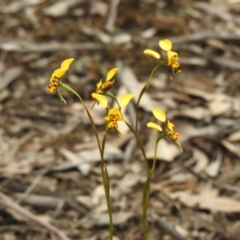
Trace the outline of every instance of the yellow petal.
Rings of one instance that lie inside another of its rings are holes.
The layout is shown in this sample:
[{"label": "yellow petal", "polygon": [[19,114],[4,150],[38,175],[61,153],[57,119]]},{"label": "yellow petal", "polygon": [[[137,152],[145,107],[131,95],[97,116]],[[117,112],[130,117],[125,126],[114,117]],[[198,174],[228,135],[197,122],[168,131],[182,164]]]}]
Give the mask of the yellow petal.
[{"label": "yellow petal", "polygon": [[160,127],[158,124],[157,124],[153,122],[148,122],[147,125],[147,127],[160,131],[162,131],[161,125]]},{"label": "yellow petal", "polygon": [[107,98],[103,95],[95,93],[93,93],[91,94],[92,98],[96,99],[104,108],[107,108],[107,103],[108,105],[107,100]]},{"label": "yellow petal", "polygon": [[74,58],[71,58],[64,60],[61,65],[61,69],[65,70],[66,71],[67,71],[70,65],[74,60]]},{"label": "yellow petal", "polygon": [[160,109],[156,108],[155,107],[152,111],[153,114],[155,118],[162,122],[165,122],[166,120],[166,115],[164,111]]},{"label": "yellow petal", "polygon": [[146,49],[145,51],[144,49],[144,54],[148,55],[157,59],[160,59],[160,54],[152,50],[148,49]]},{"label": "yellow petal", "polygon": [[54,71],[51,77],[52,80],[55,76],[56,77],[59,79],[65,74],[66,70],[60,69],[58,69]]},{"label": "yellow petal", "polygon": [[109,81],[110,80],[115,76],[119,69],[118,68],[114,68],[108,71],[106,81]]},{"label": "yellow petal", "polygon": [[179,60],[178,53],[177,52],[169,51],[167,52],[167,56],[169,60],[178,61]]},{"label": "yellow petal", "polygon": [[120,107],[124,107],[124,106],[128,105],[128,104],[134,96],[133,94],[123,94],[125,95],[121,96],[120,101],[119,100]]},{"label": "yellow petal", "polygon": [[160,48],[166,51],[168,51],[172,49],[172,43],[169,39],[165,39],[160,41],[159,40],[159,44]]},{"label": "yellow petal", "polygon": [[51,75],[50,82],[51,83],[53,83],[55,78],[54,73]]},{"label": "yellow petal", "polygon": [[110,120],[122,121],[123,119],[122,115],[120,111],[119,107],[115,107],[115,108],[110,109],[108,113],[108,116]]},{"label": "yellow petal", "polygon": [[107,117],[103,118],[107,121],[110,121],[109,116],[105,116]]},{"label": "yellow petal", "polygon": [[99,89],[100,89],[102,85],[102,80],[100,80],[97,84],[96,86],[98,90]]},{"label": "yellow petal", "polygon": [[173,123],[168,120],[167,122],[167,126],[169,130],[173,131],[174,125]]}]

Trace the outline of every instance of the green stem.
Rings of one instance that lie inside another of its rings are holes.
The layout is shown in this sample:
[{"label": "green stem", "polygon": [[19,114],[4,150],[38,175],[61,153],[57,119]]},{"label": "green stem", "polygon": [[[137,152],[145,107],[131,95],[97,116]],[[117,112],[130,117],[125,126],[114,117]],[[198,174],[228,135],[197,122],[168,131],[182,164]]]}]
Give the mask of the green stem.
[{"label": "green stem", "polygon": [[150,181],[152,174],[152,172],[149,174],[144,185],[143,194],[142,216],[142,223],[144,238],[144,240],[147,240],[148,238],[148,232],[147,215],[147,211],[149,202],[150,192]]},{"label": "green stem", "polygon": [[97,140],[98,147],[100,152],[101,160],[101,169],[103,182],[105,194],[106,199],[107,203],[109,218],[109,240],[112,240],[113,238],[113,222],[111,206],[110,197],[110,192],[109,179],[107,170],[106,166],[104,162],[104,151],[105,147],[106,135],[104,135],[102,142],[102,148],[100,142],[100,141],[96,127],[96,126],[92,117],[83,100],[79,94],[77,92],[67,85],[62,83],[60,83],[59,86],[72,93],[78,97],[84,108],[89,118],[95,135]]},{"label": "green stem", "polygon": [[157,153],[157,149],[159,141],[165,137],[167,135],[165,133],[161,133],[158,137],[155,144],[154,153],[154,157],[153,164],[151,169],[151,173],[153,173],[155,169],[156,161],[157,155],[156,157]]},{"label": "green stem", "polygon": [[104,187],[105,195],[108,209],[109,219],[109,239],[112,240],[113,238],[113,221],[111,205],[110,190],[109,178],[107,169],[106,165],[103,160],[104,158],[104,152],[106,139],[106,135],[104,135],[102,142],[101,159],[101,166],[102,176]]},{"label": "green stem", "polygon": [[108,93],[105,93],[105,95],[113,99],[117,104],[119,108],[121,108],[120,105],[120,104],[117,99],[115,95],[110,92],[106,92]]},{"label": "green stem", "polygon": [[159,66],[160,66],[166,63],[165,61],[162,61],[160,62],[155,66],[150,74],[148,79],[146,83],[142,89],[139,95],[136,105],[136,113],[135,128],[136,132],[138,129],[138,112],[140,101],[144,93],[147,89],[148,88],[153,75]]},{"label": "green stem", "polygon": [[150,195],[150,182],[155,169],[157,156],[157,149],[159,141],[165,136],[165,134],[161,134],[157,139],[155,144],[154,151],[154,155],[153,164],[151,170],[147,172],[147,177],[146,181],[144,185],[143,194],[142,219],[142,224],[144,236],[144,240],[148,240],[148,235],[147,212],[149,203]]},{"label": "green stem", "polygon": [[149,171],[150,171],[148,166],[148,162],[145,150],[141,139],[138,133],[129,123],[124,120],[125,123],[128,127],[133,133],[135,136],[141,151],[144,159],[147,174],[148,176]]},{"label": "green stem", "polygon": [[98,147],[101,153],[101,147],[99,138],[96,126],[92,117],[89,111],[80,95],[74,90],[70,87],[68,85],[61,83],[60,82],[59,86],[72,93],[78,97],[84,108],[88,116],[92,126],[95,136],[97,140]]}]

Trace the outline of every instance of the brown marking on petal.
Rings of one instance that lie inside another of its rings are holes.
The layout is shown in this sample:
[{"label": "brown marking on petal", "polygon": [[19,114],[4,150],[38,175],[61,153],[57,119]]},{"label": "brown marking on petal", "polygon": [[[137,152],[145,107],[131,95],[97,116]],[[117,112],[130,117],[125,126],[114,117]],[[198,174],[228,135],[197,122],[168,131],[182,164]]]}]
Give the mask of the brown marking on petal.
[{"label": "brown marking on petal", "polygon": [[108,127],[111,128],[118,128],[118,122],[114,120],[111,120],[109,123]]},{"label": "brown marking on petal", "polygon": [[171,131],[168,131],[167,134],[171,139],[175,141],[178,140],[179,136],[179,133]]},{"label": "brown marking on petal", "polygon": [[102,84],[100,88],[96,90],[96,93],[104,95],[102,94],[104,94],[109,90],[111,89],[114,83],[114,79],[113,81],[109,81]]},{"label": "brown marking on petal", "polygon": [[122,118],[117,114],[110,114],[109,117],[110,121],[118,121]]}]

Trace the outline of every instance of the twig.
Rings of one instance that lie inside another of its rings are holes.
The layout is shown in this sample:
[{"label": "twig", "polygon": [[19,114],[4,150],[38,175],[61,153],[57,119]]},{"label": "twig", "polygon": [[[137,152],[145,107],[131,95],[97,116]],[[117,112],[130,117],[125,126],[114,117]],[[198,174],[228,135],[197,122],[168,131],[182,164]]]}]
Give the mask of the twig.
[{"label": "twig", "polygon": [[175,239],[180,240],[185,240],[185,237],[184,237],[172,227],[169,225],[163,222],[160,217],[153,213],[151,215],[157,226],[159,228],[163,231],[175,238]]},{"label": "twig", "polygon": [[174,37],[171,37],[171,40],[175,45],[183,43],[196,42],[205,41],[209,38],[211,38],[226,41],[238,41],[240,40],[240,36],[232,33],[227,33],[219,34],[209,31],[199,31],[201,32],[192,33],[187,35]]},{"label": "twig", "polygon": [[23,70],[21,67],[13,67],[8,70],[3,74],[1,74],[0,88],[0,92],[1,91],[7,88],[7,86],[20,76]]},{"label": "twig", "polygon": [[0,193],[0,204],[8,208],[10,208],[27,217],[31,220],[47,229],[47,230],[51,231],[49,232],[56,235],[62,240],[69,240],[69,238],[60,230],[54,226],[49,223],[46,222],[39,218],[35,215],[27,210],[23,208],[19,205],[13,201],[11,199],[1,192]]},{"label": "twig", "polygon": [[9,151],[8,155],[9,159],[14,160],[15,157],[17,153],[23,144],[25,143],[35,135],[35,132],[31,132],[26,134],[13,146],[13,148]]},{"label": "twig", "polygon": [[240,191],[240,188],[236,186],[231,185],[227,183],[217,180],[216,180],[212,177],[205,175],[194,172],[190,167],[185,165],[186,164],[181,164],[182,167],[187,171],[202,181],[210,181],[217,187],[219,187],[226,190],[238,193],[239,195]]},{"label": "twig", "polygon": [[47,52],[60,51],[58,50],[65,51],[75,50],[86,49],[101,49],[103,46],[101,44],[92,42],[72,43],[68,43],[50,42],[46,44],[44,43],[38,44],[40,43],[33,43],[26,41],[15,39],[10,38],[10,39],[0,36],[0,49],[2,49],[6,51],[15,52]]},{"label": "twig", "polygon": [[[47,229],[43,229],[42,227],[30,225],[24,225],[22,224],[20,225],[16,223],[17,224],[11,224],[0,226],[0,231],[1,233],[5,231],[11,232],[15,232],[15,231],[20,233],[23,234],[27,232],[28,231],[37,232],[42,234],[46,234],[47,233]],[[0,239],[2,240],[1,237]]]},{"label": "twig", "polygon": [[30,185],[22,195],[20,195],[19,199],[17,201],[19,204],[26,199],[29,195],[31,193],[41,180],[43,176],[41,173],[37,175],[34,179]]},{"label": "twig", "polygon": [[107,22],[105,26],[105,29],[110,32],[113,32],[114,30],[114,25],[116,20],[117,14],[117,8],[119,4],[120,0],[112,0],[111,3],[109,16]]}]

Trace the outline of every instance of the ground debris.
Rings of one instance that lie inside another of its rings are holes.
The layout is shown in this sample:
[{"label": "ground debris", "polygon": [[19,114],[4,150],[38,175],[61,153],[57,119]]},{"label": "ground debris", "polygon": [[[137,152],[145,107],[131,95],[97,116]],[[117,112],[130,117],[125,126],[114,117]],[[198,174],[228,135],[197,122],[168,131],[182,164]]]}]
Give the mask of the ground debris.
[{"label": "ground debris", "polygon": [[[117,88],[113,90],[116,96],[131,92],[137,97],[156,62],[142,53],[148,48],[160,53],[158,41],[167,38],[171,39],[180,57],[181,73],[171,76],[171,69],[165,66],[157,70],[140,104],[140,120],[139,125],[149,162],[153,161],[154,141],[156,135],[145,127],[148,120],[153,120],[152,109],[157,107],[164,110],[180,135],[183,153],[179,153],[178,146],[164,139],[158,147],[156,170],[153,175],[148,220],[151,239],[224,240],[238,240],[240,235],[240,204],[239,200],[240,188],[239,178],[240,172],[240,97],[240,51],[239,42],[240,38],[239,1],[230,0],[186,1],[129,1],[125,0],[95,1],[71,0],[67,1],[41,0],[3,0],[0,9],[0,198],[0,239],[24,240],[35,239],[90,239],[107,239],[109,222],[101,172],[101,159],[91,126],[83,107],[68,91],[61,91],[62,97],[68,102],[65,106],[55,94],[48,94],[46,89],[52,73],[65,58],[76,58],[64,80],[76,90],[84,100],[96,122],[101,141],[105,127],[106,111],[97,104],[91,109],[94,102],[91,98],[91,93],[100,79],[112,68],[120,67],[115,81]],[[114,221],[114,239],[142,240],[141,217],[142,188],[145,180],[145,172],[143,158],[132,135],[124,122],[119,127],[124,136],[119,137],[114,133],[108,134],[105,149],[105,161],[111,181],[110,188]],[[121,112],[128,122],[134,122],[136,98]]]}]

